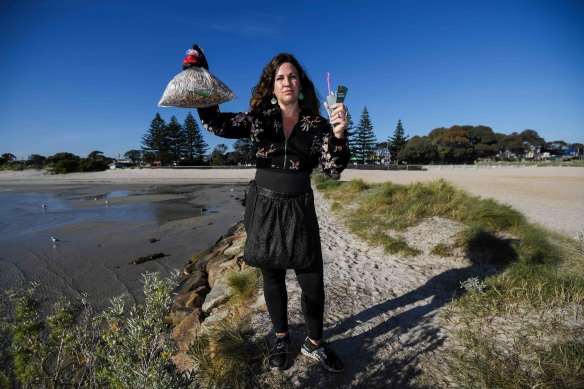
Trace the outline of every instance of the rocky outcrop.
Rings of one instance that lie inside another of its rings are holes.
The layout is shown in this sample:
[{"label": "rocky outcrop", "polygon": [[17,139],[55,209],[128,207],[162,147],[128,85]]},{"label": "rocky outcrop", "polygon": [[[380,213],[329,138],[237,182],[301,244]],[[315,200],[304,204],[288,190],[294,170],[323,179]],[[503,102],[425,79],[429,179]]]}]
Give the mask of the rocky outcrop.
[{"label": "rocky outcrop", "polygon": [[241,270],[247,266],[242,261],[246,235],[242,222],[238,223],[210,249],[194,257],[183,269],[181,283],[175,288],[170,312],[165,321],[173,326],[172,337],[177,343],[179,352],[173,359],[180,370],[190,370],[193,365],[186,351],[198,335],[207,328],[221,320],[230,316],[233,312],[227,303],[231,293],[227,279],[227,272],[234,270]]}]

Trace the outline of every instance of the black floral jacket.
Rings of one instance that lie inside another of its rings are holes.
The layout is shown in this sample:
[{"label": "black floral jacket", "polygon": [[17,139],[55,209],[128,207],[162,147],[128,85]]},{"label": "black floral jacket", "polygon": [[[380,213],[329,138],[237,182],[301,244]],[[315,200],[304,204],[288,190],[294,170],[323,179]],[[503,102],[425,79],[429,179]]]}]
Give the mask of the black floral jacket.
[{"label": "black floral jacket", "polygon": [[284,135],[281,110],[278,106],[265,111],[245,113],[220,113],[218,106],[197,109],[204,128],[216,135],[226,138],[237,139],[249,137],[253,143],[257,168],[265,168],[282,169],[311,172],[320,162],[324,171],[329,174],[339,173],[347,166],[350,156],[349,146],[346,138],[336,138],[329,122],[322,117],[305,114],[301,111],[299,119],[288,138]]}]

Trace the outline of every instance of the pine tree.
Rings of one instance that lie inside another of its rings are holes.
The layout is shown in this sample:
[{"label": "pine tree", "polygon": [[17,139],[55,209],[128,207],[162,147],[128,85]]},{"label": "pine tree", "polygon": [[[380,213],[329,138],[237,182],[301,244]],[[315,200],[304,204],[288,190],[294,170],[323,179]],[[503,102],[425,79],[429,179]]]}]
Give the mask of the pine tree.
[{"label": "pine tree", "polygon": [[370,156],[370,155],[375,153],[375,147],[377,142],[367,108],[364,106],[359,123],[356,128],[351,144],[352,152],[356,158],[364,163]]},{"label": "pine tree", "polygon": [[409,135],[405,135],[405,131],[404,130],[400,119],[392,136],[388,138],[388,147],[390,150],[392,155],[396,159],[399,152],[403,150],[408,141]]},{"label": "pine tree", "polygon": [[353,138],[354,132],[355,131],[354,127],[354,123],[353,123],[351,114],[347,111],[347,120],[348,122],[346,130],[347,134],[347,138],[349,139],[349,143]]},{"label": "pine tree", "polygon": [[171,161],[176,164],[180,163],[180,162],[186,155],[186,134],[183,128],[174,115],[173,115],[170,120],[169,124],[167,126],[167,135],[169,142],[169,149]]},{"label": "pine tree", "polygon": [[167,127],[165,122],[158,112],[152,121],[151,125],[147,133],[142,138],[142,150],[144,150],[145,154],[161,162],[164,166],[168,159],[169,142],[167,135]]},{"label": "pine tree", "polygon": [[208,144],[204,140],[202,134],[196,121],[192,114],[189,112],[186,117],[184,123],[183,127],[186,133],[186,149],[187,157],[190,163],[196,163],[201,164],[204,156],[208,148]]}]

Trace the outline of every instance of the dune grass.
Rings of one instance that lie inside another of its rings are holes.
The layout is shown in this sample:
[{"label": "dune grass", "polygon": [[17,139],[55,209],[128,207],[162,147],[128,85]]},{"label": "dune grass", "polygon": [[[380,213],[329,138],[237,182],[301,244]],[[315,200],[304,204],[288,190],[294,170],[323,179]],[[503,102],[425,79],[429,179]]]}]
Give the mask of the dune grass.
[{"label": "dune grass", "polygon": [[202,333],[191,346],[189,353],[195,361],[197,367],[198,383],[201,387],[218,388],[243,388],[252,387],[254,374],[252,368],[256,352],[237,323],[231,320],[223,320],[209,330]]},{"label": "dune grass", "polygon": [[[578,242],[529,223],[524,215],[510,207],[492,200],[470,195],[454,187],[444,180],[406,185],[399,185],[391,183],[369,184],[360,180],[330,183],[323,177],[315,177],[315,185],[333,204],[332,211],[337,213],[352,232],[373,245],[384,248],[386,252],[398,252],[406,256],[419,254],[398,237],[400,233],[428,218],[436,216],[453,220],[467,226],[452,244],[464,250],[471,261],[491,263],[499,269],[497,274],[476,281],[477,288],[470,288],[450,303],[442,315],[444,329],[450,333],[448,345],[427,359],[421,384],[427,387],[510,388],[525,387],[560,388],[584,387],[584,256]],[[432,254],[447,258],[452,247],[443,244],[432,248]]]},{"label": "dune grass", "polygon": [[253,296],[259,289],[259,283],[261,279],[261,274],[258,268],[249,267],[242,270],[232,271],[227,274],[227,282],[230,292],[230,302],[234,305],[239,305],[243,304]]}]

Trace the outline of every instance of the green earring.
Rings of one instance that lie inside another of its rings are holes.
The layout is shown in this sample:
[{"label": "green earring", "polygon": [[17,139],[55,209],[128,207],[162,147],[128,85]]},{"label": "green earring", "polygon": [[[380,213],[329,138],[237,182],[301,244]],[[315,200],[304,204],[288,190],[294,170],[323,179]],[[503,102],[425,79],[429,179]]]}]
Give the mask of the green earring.
[{"label": "green earring", "polygon": [[300,92],[298,98],[299,100],[303,100],[304,98],[304,94],[303,96],[302,92]]},{"label": "green earring", "polygon": [[275,94],[270,101],[272,105],[276,105],[277,104],[277,100],[275,96]]}]

